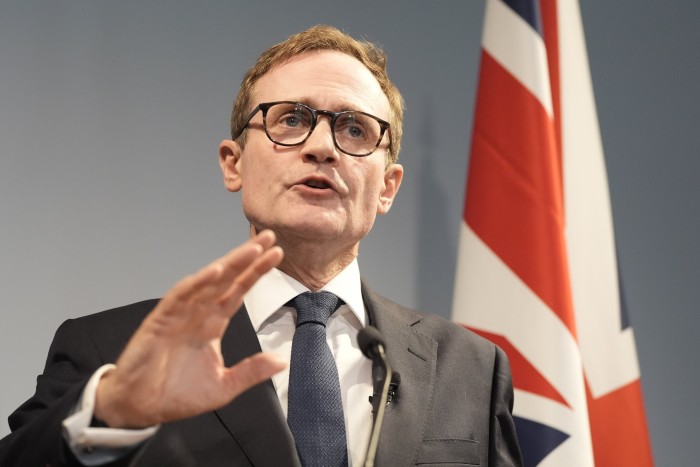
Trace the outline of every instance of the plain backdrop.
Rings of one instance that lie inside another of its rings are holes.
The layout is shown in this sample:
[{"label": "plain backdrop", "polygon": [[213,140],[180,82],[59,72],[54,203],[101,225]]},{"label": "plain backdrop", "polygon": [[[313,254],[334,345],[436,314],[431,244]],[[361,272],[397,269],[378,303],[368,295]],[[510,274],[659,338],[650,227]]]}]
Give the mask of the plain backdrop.
[{"label": "plain backdrop", "polygon": [[[484,1],[263,1],[18,1],[0,0],[0,390],[0,414],[4,417],[32,394],[54,331],[63,320],[163,294],[172,283],[245,240],[248,233],[237,196],[224,190],[217,162],[217,144],[227,136],[231,103],[245,70],[264,48],[314,24],[327,23],[382,44],[388,53],[390,74],[406,98],[405,137],[401,159],[407,174],[396,204],[362,244],[359,260],[364,277],[380,292],[407,305],[449,317],[479,60]],[[602,2],[583,1],[581,6],[609,176],[621,268],[628,309],[636,335],[653,450],[659,465],[695,465],[698,411],[698,316],[700,267],[698,189],[700,117],[698,108],[700,9],[698,2],[621,0]],[[3,422],[0,437],[10,432]]]}]

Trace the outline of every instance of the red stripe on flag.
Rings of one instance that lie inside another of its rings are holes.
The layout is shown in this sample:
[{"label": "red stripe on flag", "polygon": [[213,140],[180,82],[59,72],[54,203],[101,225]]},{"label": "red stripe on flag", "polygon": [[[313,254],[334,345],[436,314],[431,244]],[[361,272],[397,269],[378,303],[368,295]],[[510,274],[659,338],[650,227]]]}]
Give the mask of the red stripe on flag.
[{"label": "red stripe on flag", "polygon": [[557,149],[561,164],[562,147],[561,122],[561,105],[560,86],[559,37],[557,23],[557,1],[544,1],[540,0],[540,7],[543,29],[543,38],[546,48],[549,72],[549,76],[552,98],[555,127],[555,134]]},{"label": "red stripe on flag", "polygon": [[557,155],[552,121],[537,99],[487,53],[482,52],[481,71],[471,152],[464,217],[470,227],[540,298],[563,322],[575,337],[575,326],[572,313],[565,245],[563,235],[563,212],[560,161]]},{"label": "red stripe on flag", "polygon": [[590,423],[595,461],[596,465],[605,466],[612,466],[625,465],[640,467],[654,466],[653,457],[649,440],[647,423],[643,407],[643,400],[641,388],[641,382],[638,380],[597,399],[593,398],[587,385],[586,388]]}]

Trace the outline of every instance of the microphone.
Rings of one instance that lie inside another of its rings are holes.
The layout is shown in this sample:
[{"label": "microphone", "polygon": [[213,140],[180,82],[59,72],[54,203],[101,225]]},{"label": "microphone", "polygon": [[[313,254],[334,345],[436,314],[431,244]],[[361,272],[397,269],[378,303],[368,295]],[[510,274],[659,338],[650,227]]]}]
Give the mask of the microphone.
[{"label": "microphone", "polygon": [[[392,371],[391,378],[387,395],[386,406],[398,399],[397,392],[398,388],[400,384],[401,380],[400,374],[396,371]],[[381,384],[376,384],[381,382],[377,380],[378,378],[376,374],[374,376],[375,382],[373,395],[369,397],[369,402],[373,404],[372,406],[373,408],[372,412],[376,414],[376,407],[374,403],[374,398],[380,396]],[[379,371],[374,373],[379,373],[380,369]]]},{"label": "microphone", "polygon": [[397,397],[397,391],[400,384],[401,380],[400,374],[396,371],[392,371],[391,380],[387,394],[387,405],[394,401]]},{"label": "microphone", "polygon": [[367,326],[359,331],[357,338],[358,344],[360,349],[365,356],[373,360],[379,357],[379,346],[381,346],[383,351],[384,345],[383,337],[379,331],[379,330],[372,326]]},{"label": "microphone", "polygon": [[[358,345],[363,354],[373,361],[373,377],[375,384],[375,395],[377,387],[381,388],[379,392],[380,398],[372,397],[373,412],[374,416],[372,430],[365,460],[365,467],[373,467],[376,454],[381,426],[393,376],[390,366],[386,358],[383,338],[381,334],[375,327],[367,326],[358,332]],[[398,377],[395,384],[397,388],[401,377]],[[391,374],[392,378],[387,377]]]}]

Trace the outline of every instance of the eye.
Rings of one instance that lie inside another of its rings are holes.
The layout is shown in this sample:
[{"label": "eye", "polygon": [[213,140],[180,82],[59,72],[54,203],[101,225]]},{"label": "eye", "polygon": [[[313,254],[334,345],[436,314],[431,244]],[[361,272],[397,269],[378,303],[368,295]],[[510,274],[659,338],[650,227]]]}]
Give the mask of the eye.
[{"label": "eye", "polygon": [[311,126],[312,116],[309,110],[302,106],[291,104],[283,103],[274,105],[269,109],[267,118],[268,128],[274,131],[306,130]]},{"label": "eye", "polygon": [[341,134],[344,138],[351,139],[364,139],[364,133],[363,129],[357,126],[348,126],[343,129]]},{"label": "eye", "polygon": [[361,118],[356,114],[350,113],[340,116],[336,122],[336,133],[344,138],[353,139],[363,139],[366,137],[367,131],[365,119]]},{"label": "eye", "polygon": [[295,127],[299,125],[300,123],[300,117],[297,112],[297,114],[289,115],[283,117],[282,124],[283,124],[289,127]]},{"label": "eye", "polygon": [[356,126],[352,126],[347,128],[347,131],[348,135],[354,138],[360,138],[362,137],[364,133],[362,129],[360,127]]},{"label": "eye", "polygon": [[308,126],[310,123],[310,119],[308,111],[303,108],[296,108],[291,110],[280,117],[279,124],[290,128],[295,128],[301,126]]}]

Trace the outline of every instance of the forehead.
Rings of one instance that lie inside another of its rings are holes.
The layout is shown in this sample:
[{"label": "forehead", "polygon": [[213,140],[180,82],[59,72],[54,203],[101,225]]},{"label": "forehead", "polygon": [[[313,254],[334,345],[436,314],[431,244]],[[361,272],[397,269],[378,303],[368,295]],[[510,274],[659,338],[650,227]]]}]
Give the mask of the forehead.
[{"label": "forehead", "polygon": [[258,80],[254,88],[254,99],[255,103],[285,100],[300,101],[321,109],[330,110],[358,110],[370,113],[384,119],[388,119],[390,109],[388,101],[375,77],[360,61],[346,54],[335,51],[314,51],[301,54],[275,66]]}]

